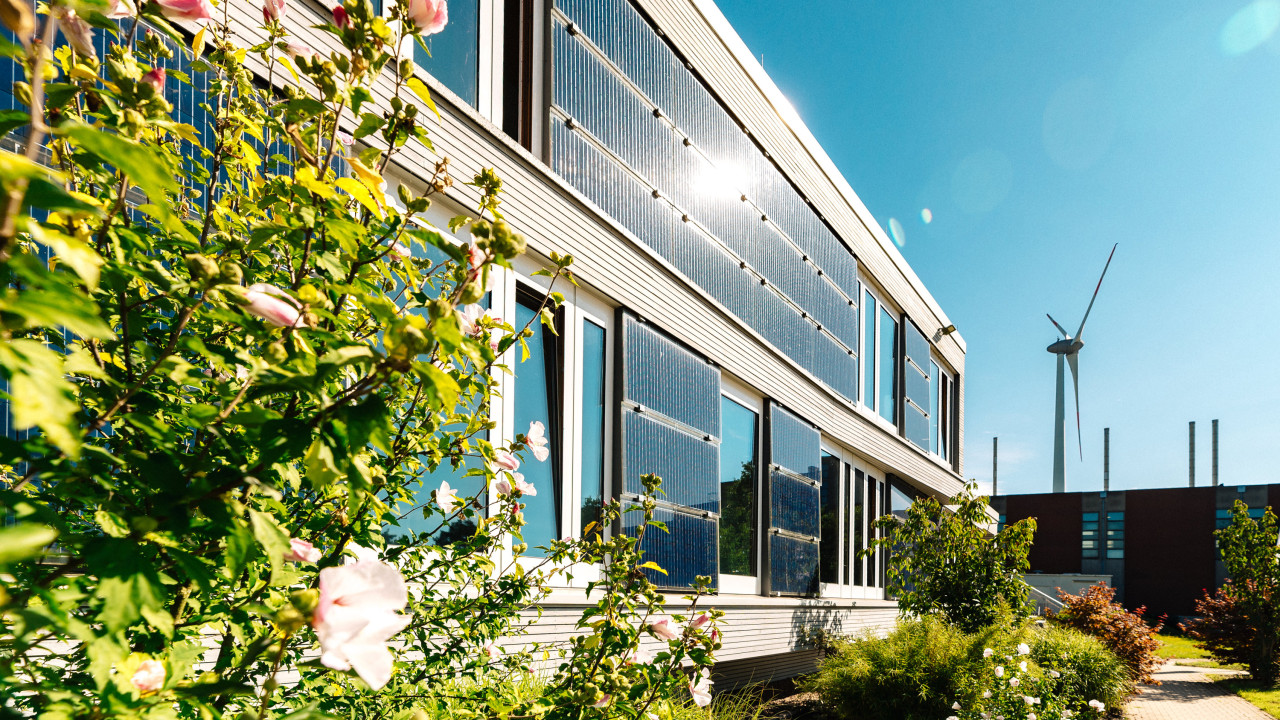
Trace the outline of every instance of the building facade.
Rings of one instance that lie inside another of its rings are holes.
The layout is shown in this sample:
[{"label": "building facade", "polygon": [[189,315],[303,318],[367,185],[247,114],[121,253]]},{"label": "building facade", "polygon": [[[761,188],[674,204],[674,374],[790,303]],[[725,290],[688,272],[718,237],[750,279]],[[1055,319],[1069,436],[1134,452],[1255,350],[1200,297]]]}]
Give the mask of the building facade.
[{"label": "building facade", "polygon": [[[1029,559],[1031,573],[1058,574],[1111,575],[1117,599],[1130,609],[1146,606],[1149,620],[1165,615],[1172,621],[1195,614],[1194,602],[1207,590],[1211,592],[1227,578],[1213,532],[1229,525],[1234,504],[1238,499],[1248,505],[1251,517],[1261,517],[1267,507],[1280,507],[1280,484],[1241,486],[1217,486],[1052,494],[1009,495],[990,499],[1003,524],[1034,516],[1038,529]],[[1079,588],[1062,588],[1073,592]]]},{"label": "building facade", "polygon": [[[557,329],[530,337],[528,360],[508,359],[491,440],[502,444],[537,419],[547,426],[552,459],[524,469],[539,494],[528,499],[528,545],[580,533],[605,498],[637,499],[643,472],[664,477],[659,517],[671,531],[646,537],[647,556],[668,571],[654,577],[677,597],[700,574],[716,579],[715,606],[726,611],[721,681],[788,676],[812,667],[814,634],[888,627],[897,608],[884,594],[884,557],[862,557],[876,516],[903,509],[915,496],[949,497],[961,489],[965,345],[941,309],[712,2],[702,0],[452,0],[447,28],[412,53],[442,115],[431,129],[434,149],[413,143],[391,165],[388,198],[398,184],[423,189],[443,155],[459,179],[491,166],[504,181],[503,211],[508,223],[528,239],[529,254],[497,277],[487,301],[492,312],[522,324],[534,314],[547,278],[536,275],[552,253],[573,254],[579,287],[567,287]],[[585,599],[589,568],[554,592],[530,636],[547,640],[571,632]],[[299,40],[327,53],[334,40],[311,26],[329,18],[331,3],[297,0],[284,21]],[[457,183],[430,212],[436,226],[476,205],[476,189]],[[166,89],[181,121],[207,128],[196,89],[174,82]],[[248,44],[262,41],[258,3],[229,4],[235,35]],[[475,493],[469,479],[441,473],[423,484],[424,503],[443,478]],[[374,102],[385,105],[392,91],[388,80]]]}]

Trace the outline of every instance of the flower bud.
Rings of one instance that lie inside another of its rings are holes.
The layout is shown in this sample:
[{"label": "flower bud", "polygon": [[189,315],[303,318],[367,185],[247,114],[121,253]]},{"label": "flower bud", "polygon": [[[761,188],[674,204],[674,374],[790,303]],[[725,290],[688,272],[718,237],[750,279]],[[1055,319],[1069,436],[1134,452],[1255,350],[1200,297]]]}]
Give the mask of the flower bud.
[{"label": "flower bud", "polygon": [[342,5],[339,5],[334,7],[332,14],[334,23],[339,29],[346,30],[352,25],[348,14],[346,10]]},{"label": "flower bud", "polygon": [[288,359],[288,352],[282,342],[277,341],[267,346],[265,354],[267,359],[274,364],[282,363]]},{"label": "flower bud", "polygon": [[472,280],[463,285],[459,294],[459,302],[466,305],[477,303],[482,299],[485,293],[484,285],[480,282]]},{"label": "flower bud", "polygon": [[156,93],[161,93],[164,89],[166,78],[165,69],[158,67],[154,67],[142,77],[142,83],[151,86]]},{"label": "flower bud", "polygon": [[198,253],[193,253],[184,256],[186,266],[192,278],[199,283],[204,283],[208,281],[212,278],[217,278],[220,274],[220,269],[218,263],[210,258]]},{"label": "flower bud", "polygon": [[275,613],[272,620],[275,625],[283,632],[287,634],[292,634],[307,624],[307,618],[296,608],[291,605],[282,608]]},{"label": "flower bud", "polygon": [[297,590],[290,594],[290,602],[292,606],[300,612],[306,615],[313,613],[319,602],[319,589],[307,589],[305,590]]},{"label": "flower bud", "polygon": [[239,285],[243,279],[243,272],[239,264],[231,260],[226,260],[219,265],[218,280],[220,284],[230,284]]}]

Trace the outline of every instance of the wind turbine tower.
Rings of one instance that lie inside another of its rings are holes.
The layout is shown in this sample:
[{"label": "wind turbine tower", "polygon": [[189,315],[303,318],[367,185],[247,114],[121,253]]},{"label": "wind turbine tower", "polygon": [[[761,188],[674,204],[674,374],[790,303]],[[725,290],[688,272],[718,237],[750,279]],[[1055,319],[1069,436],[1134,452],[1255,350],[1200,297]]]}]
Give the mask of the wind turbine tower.
[{"label": "wind turbine tower", "polygon": [[1067,331],[1050,315],[1046,314],[1062,337],[1046,349],[1057,357],[1054,449],[1053,493],[1065,493],[1065,365],[1069,366],[1073,382],[1076,412],[1078,448],[1082,460],[1082,441],[1080,424],[1078,373],[1078,355],[1083,346],[1082,333],[1118,243],[1112,249],[1081,323],[1074,336],[1068,335]]}]

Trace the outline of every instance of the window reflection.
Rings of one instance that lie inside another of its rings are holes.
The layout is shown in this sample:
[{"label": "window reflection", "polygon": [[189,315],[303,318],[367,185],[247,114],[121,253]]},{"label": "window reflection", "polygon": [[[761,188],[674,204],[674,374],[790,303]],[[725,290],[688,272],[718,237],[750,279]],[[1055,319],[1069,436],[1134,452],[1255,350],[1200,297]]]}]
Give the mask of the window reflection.
[{"label": "window reflection", "polygon": [[722,429],[720,473],[721,516],[719,533],[720,551],[720,573],[747,576],[756,576],[756,539],[755,526],[757,413],[726,397],[721,397]]},{"label": "window reflection", "polygon": [[582,447],[581,452],[582,474],[581,526],[584,530],[591,522],[598,522],[603,500],[606,393],[605,377],[606,369],[606,333],[604,328],[590,321],[584,320],[582,326]]},{"label": "window reflection", "polygon": [[825,583],[838,583],[840,562],[839,522],[841,463],[840,459],[824,451],[821,458],[822,483],[821,490],[820,542],[819,552],[820,558],[820,580]]},{"label": "window reflection", "polygon": [[891,423],[897,423],[896,393],[898,368],[897,359],[897,322],[887,310],[881,307],[879,322],[880,327],[878,364],[880,373],[878,406],[880,415]]},{"label": "window reflection", "polygon": [[875,383],[877,358],[876,351],[876,301],[870,292],[865,292],[863,305],[864,311],[863,346],[861,355],[863,360],[863,383],[862,400],[865,405],[873,411],[876,407],[876,387]]},{"label": "window reflection", "polygon": [[521,297],[517,302],[514,328],[519,330],[527,324],[533,333],[526,341],[528,353],[526,358],[518,345],[515,351],[514,414],[516,433],[525,433],[533,421],[541,422],[545,426],[550,454],[546,461],[539,462],[529,453],[525,453],[520,470],[526,481],[535,487],[537,494],[523,496],[525,525],[522,531],[523,540],[529,547],[527,555],[540,557],[546,554],[538,548],[560,537],[560,438],[559,413],[560,360],[558,336],[538,320],[539,301],[532,297]]},{"label": "window reflection", "polygon": [[479,0],[450,0],[449,5],[449,22],[441,32],[425,38],[426,50],[415,41],[413,53],[414,62],[473,107],[478,103]]}]

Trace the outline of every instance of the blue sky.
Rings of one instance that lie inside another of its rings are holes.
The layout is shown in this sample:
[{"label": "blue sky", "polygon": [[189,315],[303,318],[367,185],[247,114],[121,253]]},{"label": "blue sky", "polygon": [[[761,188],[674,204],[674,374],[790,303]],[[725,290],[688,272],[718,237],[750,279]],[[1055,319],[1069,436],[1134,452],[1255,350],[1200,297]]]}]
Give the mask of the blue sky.
[{"label": "blue sky", "polygon": [[992,436],[1000,436],[1000,494],[1050,491],[1055,360],[1044,348],[1057,338],[1045,312],[1075,332],[1113,242],[1120,245],[1085,331],[1080,363],[1084,460],[1079,461],[1072,427],[1066,467],[1068,490],[1101,490],[1103,427],[1112,428],[1112,489],[1187,485],[1187,421],[1197,420],[1197,485],[1210,483],[1210,420],[1221,421],[1220,479],[1226,485],[1280,482],[1275,455],[1280,445],[1280,327],[1280,175],[1280,0],[1179,0],[1071,3],[933,0],[828,0],[797,3],[719,0],[720,7],[887,232],[895,218],[902,251],[968,342],[965,475],[990,482]]}]

